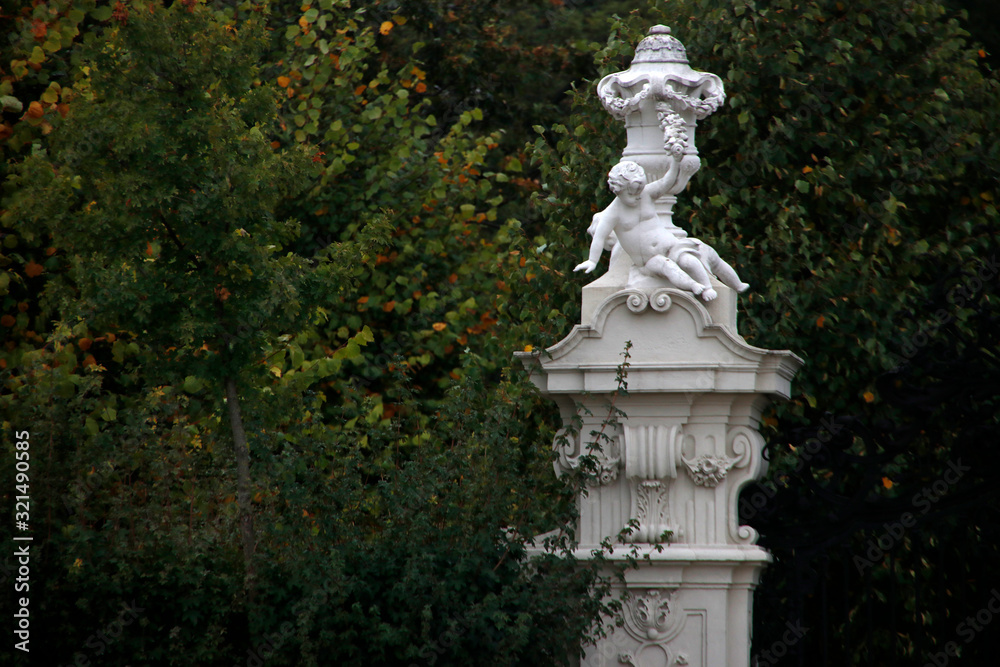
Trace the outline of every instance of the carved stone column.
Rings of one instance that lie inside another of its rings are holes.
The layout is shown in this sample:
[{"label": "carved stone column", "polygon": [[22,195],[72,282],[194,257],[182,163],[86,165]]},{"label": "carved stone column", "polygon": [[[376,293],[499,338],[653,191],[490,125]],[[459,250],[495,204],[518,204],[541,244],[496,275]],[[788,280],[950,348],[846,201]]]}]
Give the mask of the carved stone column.
[{"label": "carved stone column", "polygon": [[[748,345],[737,332],[735,291],[713,279],[718,298],[708,301],[660,276],[639,274],[627,253],[616,254],[622,264],[584,288],[583,319],[564,340],[543,352],[518,354],[538,388],[558,404],[564,424],[582,423],[579,433],[561,432],[556,441],[558,475],[579,465],[581,455],[593,455],[598,470],[590,489],[579,499],[578,556],[587,559],[602,541],[626,531],[627,540],[616,547],[613,557],[624,560],[633,548],[649,560],[630,572],[616,594],[624,596],[623,626],[587,653],[582,665],[745,667],[749,664],[752,592],[770,555],[756,544],[755,530],[738,524],[737,505],[740,489],[766,472],[758,426],[763,410],[772,397],[788,398],[791,380],[803,361],[789,351],[766,350]],[[681,190],[699,164],[694,145],[695,120],[715,110],[725,97],[719,77],[690,70],[681,44],[660,25],[641,43],[630,71],[605,77],[597,89],[611,112],[626,121],[629,143],[624,157],[645,163],[651,182],[673,169]],[[627,340],[632,343],[626,395],[615,398],[617,372]],[[626,416],[613,424],[606,423],[612,401]],[[662,212],[671,202],[656,202],[664,230],[676,230]],[[669,144],[682,128],[684,141],[673,155]],[[676,117],[664,123],[665,107]]]}]

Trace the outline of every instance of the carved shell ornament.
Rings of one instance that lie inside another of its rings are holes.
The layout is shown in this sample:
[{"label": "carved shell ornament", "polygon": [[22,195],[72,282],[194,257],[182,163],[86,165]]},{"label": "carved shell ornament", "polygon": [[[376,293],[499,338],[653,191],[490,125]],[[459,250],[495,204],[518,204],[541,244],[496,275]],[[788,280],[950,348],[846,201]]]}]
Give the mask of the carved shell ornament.
[{"label": "carved shell ornament", "polygon": [[623,604],[623,618],[625,631],[640,643],[636,649],[620,653],[618,659],[620,663],[636,666],[649,664],[639,658],[648,646],[660,646],[666,661],[659,664],[688,664],[687,656],[684,652],[676,653],[666,646],[679,635],[684,628],[686,617],[675,608],[678,589],[650,589],[643,593],[638,593]]}]

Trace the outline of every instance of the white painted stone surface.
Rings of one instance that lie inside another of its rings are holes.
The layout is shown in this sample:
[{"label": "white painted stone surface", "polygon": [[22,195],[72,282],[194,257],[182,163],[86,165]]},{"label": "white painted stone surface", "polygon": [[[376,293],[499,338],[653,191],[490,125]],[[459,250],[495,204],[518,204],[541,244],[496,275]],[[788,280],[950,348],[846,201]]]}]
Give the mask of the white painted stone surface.
[{"label": "white painted stone surface", "polygon": [[[557,475],[579,466],[581,456],[594,456],[598,470],[586,493],[579,498],[578,557],[588,558],[606,539],[617,545],[611,559],[625,561],[631,552],[650,559],[627,573],[626,582],[615,591],[624,598],[623,625],[586,654],[582,664],[589,667],[620,665],[653,666],[748,667],[753,590],[771,555],[756,545],[757,535],[750,527],[738,525],[737,503],[741,489],[766,471],[758,428],[762,412],[772,397],[789,398],[791,381],[803,361],[791,352],[766,350],[748,345],[737,332],[735,288],[709,277],[699,290],[642,267],[645,258],[622,246],[612,249],[609,271],[583,289],[581,323],[563,340],[542,353],[518,353],[538,388],[557,403],[564,425],[582,424],[577,432],[563,428],[555,442]],[[695,120],[713,112],[724,99],[722,83],[716,76],[689,69],[681,44],[659,25],[639,47],[630,71],[605,78],[597,90],[613,115],[625,119],[629,142],[623,157],[639,162],[658,181],[655,206],[656,235],[684,241],[686,234],[670,222],[670,206],[699,164],[694,145]],[[627,341],[631,342],[626,395],[616,397],[618,370]],[[590,259],[612,243],[597,232]],[[627,416],[615,423],[607,423],[612,403]],[[666,103],[678,118],[661,128]],[[577,269],[593,270],[587,261]]]},{"label": "white painted stone surface", "polygon": [[[788,398],[791,380],[803,361],[790,352],[753,348],[735,333],[735,322],[723,311],[717,320],[695,295],[669,286],[647,291],[631,288],[617,291],[594,309],[590,323],[576,326],[564,340],[542,353],[519,354],[539,389],[557,402],[564,424],[583,421],[578,433],[562,431],[556,441],[558,475],[578,465],[580,455],[593,454],[599,463],[599,474],[579,503],[578,557],[587,558],[608,537],[614,544],[622,530],[635,526],[613,557],[623,561],[632,546],[652,561],[628,572],[624,627],[586,655],[583,666],[615,665],[732,667],[749,665],[751,595],[770,554],[755,545],[757,535],[750,527],[738,525],[737,504],[741,487],[764,474],[763,440],[757,430],[762,412],[772,396]],[[627,377],[628,395],[615,398],[615,406],[628,416],[618,424],[605,424],[617,386],[616,375],[627,340],[633,342]],[[594,450],[595,434],[603,430],[611,442]]]}]

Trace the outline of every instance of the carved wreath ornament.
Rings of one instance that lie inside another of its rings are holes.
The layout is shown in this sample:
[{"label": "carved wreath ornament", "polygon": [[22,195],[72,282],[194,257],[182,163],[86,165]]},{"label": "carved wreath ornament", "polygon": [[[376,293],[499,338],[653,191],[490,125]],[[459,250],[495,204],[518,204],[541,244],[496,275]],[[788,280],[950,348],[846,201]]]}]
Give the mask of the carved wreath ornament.
[{"label": "carved wreath ornament", "polygon": [[684,460],[693,481],[696,485],[708,487],[715,487],[723,481],[738,459],[709,455],[704,455],[694,461]]}]

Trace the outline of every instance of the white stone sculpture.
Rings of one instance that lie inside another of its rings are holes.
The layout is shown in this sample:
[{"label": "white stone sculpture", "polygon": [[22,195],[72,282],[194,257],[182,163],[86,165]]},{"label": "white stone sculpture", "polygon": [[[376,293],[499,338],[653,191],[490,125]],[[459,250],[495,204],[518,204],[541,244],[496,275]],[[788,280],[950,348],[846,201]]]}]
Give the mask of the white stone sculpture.
[{"label": "white stone sculpture", "polygon": [[[653,202],[667,191],[675,179],[672,170],[657,181],[647,184],[645,170],[634,161],[624,160],[613,167],[608,176],[608,184],[617,197],[607,208],[596,214],[588,231],[593,237],[589,259],[575,267],[575,271],[593,272],[608,242],[620,244],[642,275],[666,277],[674,286],[690,291],[708,301],[715,299],[718,293],[712,287],[709,271],[714,272],[723,283],[741,293],[750,286],[740,280],[735,270],[719,256],[715,250],[700,240],[675,236],[658,216]],[[679,166],[679,160],[674,162],[674,166]]]},{"label": "white stone sculpture", "polygon": [[[634,266],[627,283],[629,287],[641,287],[645,277],[666,279],[672,286],[692,292],[708,302],[718,297],[710,276],[713,272],[725,285],[740,293],[749,287],[712,247],[696,239],[686,238],[686,232],[672,224],[671,213],[678,193],[700,167],[694,140],[695,122],[715,111],[725,99],[724,86],[717,76],[690,69],[684,48],[666,26],[655,26],[639,45],[629,71],[610,75],[601,80],[597,90],[606,109],[615,117],[626,122],[628,142],[621,161],[611,169],[607,183],[616,196],[611,205],[595,215],[588,231],[593,237],[588,259],[574,269],[590,273],[595,269],[604,249],[611,249],[614,263],[618,243]],[[647,173],[660,175],[649,183]]]},{"label": "white stone sculpture", "polygon": [[[644,666],[747,667],[749,663],[752,594],[770,554],[756,545],[756,531],[739,523],[737,506],[741,489],[764,474],[767,465],[758,426],[769,400],[790,397],[791,381],[803,361],[789,351],[766,350],[749,345],[737,332],[735,293],[747,287],[708,245],[689,237],[670,220],[674,197],[700,165],[694,146],[695,121],[714,111],[724,99],[722,83],[714,76],[689,69],[683,46],[661,25],[639,44],[630,71],[605,77],[598,89],[608,111],[625,121],[629,139],[623,158],[608,177],[617,199],[593,218],[591,256],[577,269],[592,271],[604,250],[612,250],[609,272],[583,288],[581,322],[563,340],[543,352],[517,353],[540,392],[556,401],[565,426],[554,441],[556,473],[564,474],[586,463],[594,475],[578,500],[577,557],[585,559],[611,541],[610,561],[638,562],[613,589],[621,597],[622,614],[614,628],[585,653],[580,667]],[[626,347],[631,355],[627,372],[619,368]],[[624,374],[628,393],[620,394],[618,382]]]}]

